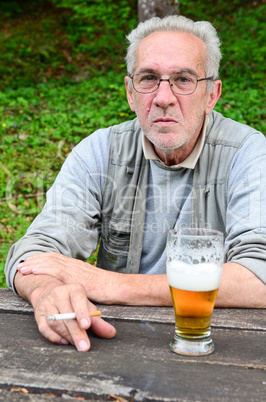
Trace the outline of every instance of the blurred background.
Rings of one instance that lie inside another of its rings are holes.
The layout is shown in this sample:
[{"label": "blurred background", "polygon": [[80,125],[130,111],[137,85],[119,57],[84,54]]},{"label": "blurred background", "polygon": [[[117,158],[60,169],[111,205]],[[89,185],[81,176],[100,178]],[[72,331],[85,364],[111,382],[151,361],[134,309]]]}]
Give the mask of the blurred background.
[{"label": "blurred background", "polygon": [[[6,286],[3,272],[5,259],[10,246],[22,236],[45,202],[45,193],[52,183],[66,157],[74,146],[83,138],[99,128],[115,124],[134,117],[127,104],[123,80],[127,70],[124,61],[126,45],[125,35],[136,25],[140,16],[141,0],[91,0],[20,0],[2,1],[0,3],[0,203],[0,286]],[[195,20],[207,20],[214,24],[222,41],[222,60],[220,74],[223,84],[223,94],[215,109],[227,116],[265,132],[265,89],[264,80],[266,40],[264,27],[266,6],[265,1],[221,0],[214,2],[210,0],[194,1],[180,0],[176,6],[180,14]],[[89,262],[95,262],[95,254]]]}]

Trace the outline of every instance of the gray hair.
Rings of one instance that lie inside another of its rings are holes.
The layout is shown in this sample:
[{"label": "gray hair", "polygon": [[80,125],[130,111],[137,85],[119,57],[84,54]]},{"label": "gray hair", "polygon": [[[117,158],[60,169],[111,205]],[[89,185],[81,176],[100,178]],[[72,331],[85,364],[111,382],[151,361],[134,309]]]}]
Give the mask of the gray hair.
[{"label": "gray hair", "polygon": [[[164,18],[154,17],[141,23],[126,36],[129,43],[125,59],[129,76],[133,75],[136,65],[136,57],[137,49],[141,41],[152,33],[160,31],[165,31],[184,32],[189,33],[201,39],[205,44],[207,52],[207,58],[205,68],[205,72],[206,76],[218,79],[219,73],[219,66],[222,55],[220,49],[220,40],[214,27],[209,21],[201,21],[195,22],[183,16],[170,15]],[[211,92],[212,85],[206,88]],[[209,82],[207,83],[211,84],[213,83]]]}]

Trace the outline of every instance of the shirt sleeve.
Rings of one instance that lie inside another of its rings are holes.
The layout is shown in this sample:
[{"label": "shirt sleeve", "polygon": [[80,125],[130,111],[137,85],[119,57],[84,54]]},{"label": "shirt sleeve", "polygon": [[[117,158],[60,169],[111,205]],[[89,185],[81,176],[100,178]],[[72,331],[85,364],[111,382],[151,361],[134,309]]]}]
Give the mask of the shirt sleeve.
[{"label": "shirt sleeve", "polygon": [[86,138],[74,148],[64,163],[53,185],[47,193],[45,206],[30,226],[25,235],[16,243],[12,246],[7,257],[5,268],[5,273],[8,287],[14,289],[13,282],[18,263],[31,255],[42,252],[58,252],[67,256],[85,261],[96,248],[100,234],[102,191],[105,180],[108,155],[108,145],[110,129],[103,129],[97,131]]},{"label": "shirt sleeve", "polygon": [[236,262],[246,267],[266,284],[266,138],[260,133],[256,132],[247,139],[235,156],[230,171],[228,185],[228,207],[226,217],[226,224],[227,234],[225,242],[225,253],[227,262]]}]

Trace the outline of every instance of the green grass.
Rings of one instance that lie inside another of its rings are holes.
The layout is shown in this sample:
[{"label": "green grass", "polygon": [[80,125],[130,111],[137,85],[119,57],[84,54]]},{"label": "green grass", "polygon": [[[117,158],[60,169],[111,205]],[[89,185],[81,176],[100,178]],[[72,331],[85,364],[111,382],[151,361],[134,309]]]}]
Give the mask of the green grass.
[{"label": "green grass", "polygon": [[[126,99],[123,81],[126,70],[124,63],[125,42],[124,35],[138,22],[134,0],[122,0],[119,7],[111,0],[95,0],[89,3],[82,0],[54,0],[49,2],[44,0],[27,0],[23,2],[6,1],[0,2],[0,44],[1,48],[0,65],[0,218],[0,286],[6,286],[3,272],[5,259],[10,246],[24,234],[31,221],[41,209],[45,201],[45,193],[52,183],[66,156],[79,141],[97,128],[115,124],[132,117]],[[209,0],[203,2],[180,0],[180,10],[182,14],[195,19],[207,19],[215,25],[221,37],[223,57],[221,72],[223,83],[223,94],[215,109],[227,116],[252,126],[261,131],[265,130],[265,121],[263,79],[263,55],[265,51],[265,39],[263,18],[266,8],[262,1],[217,1],[215,5]],[[95,261],[95,255],[90,261]]]}]

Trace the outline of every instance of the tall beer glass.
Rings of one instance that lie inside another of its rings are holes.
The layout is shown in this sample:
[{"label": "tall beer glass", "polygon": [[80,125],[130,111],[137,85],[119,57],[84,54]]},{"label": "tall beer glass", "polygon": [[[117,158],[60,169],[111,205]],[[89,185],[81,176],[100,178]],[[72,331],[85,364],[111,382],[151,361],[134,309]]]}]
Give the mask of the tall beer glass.
[{"label": "tall beer glass", "polygon": [[200,229],[188,228],[184,229],[169,230],[167,242],[167,271],[168,281],[173,302],[175,314],[175,332],[174,337],[170,344],[170,348],[173,352],[184,355],[196,356],[207,355],[214,351],[214,346],[211,336],[211,319],[222,273],[223,257],[223,235],[221,232],[209,229]]}]

